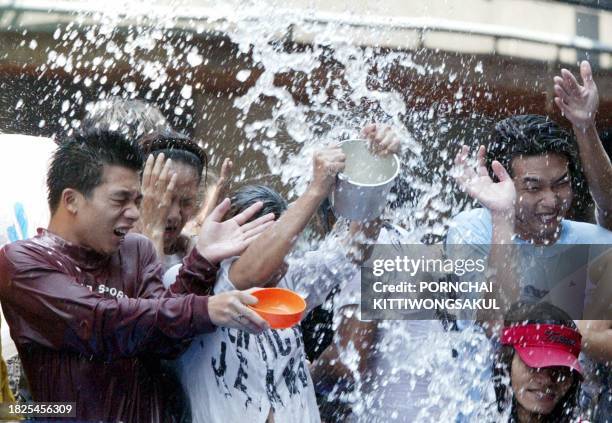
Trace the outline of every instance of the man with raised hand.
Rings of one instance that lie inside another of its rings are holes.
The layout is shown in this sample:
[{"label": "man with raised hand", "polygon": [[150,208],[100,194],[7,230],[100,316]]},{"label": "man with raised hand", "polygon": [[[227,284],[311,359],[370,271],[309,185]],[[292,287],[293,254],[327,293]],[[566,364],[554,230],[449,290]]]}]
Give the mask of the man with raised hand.
[{"label": "man with raised hand", "polygon": [[[488,149],[482,146],[478,149],[475,170],[468,159],[469,150],[465,145],[456,157],[455,177],[460,187],[484,207],[461,212],[451,222],[447,237],[447,250],[454,244],[469,244],[474,246],[475,253],[489,257],[489,263],[507,264],[508,249],[501,244],[543,246],[546,250],[547,268],[551,269],[569,251],[570,247],[560,247],[565,244],[603,244],[612,243],[612,233],[596,225],[565,219],[574,198],[576,176],[580,170],[577,148],[573,138],[548,117],[536,115],[511,116],[499,122],[495,126]],[[551,292],[558,280],[523,271],[519,276],[523,279],[520,294],[526,301],[539,301]],[[505,290],[506,298],[501,299],[511,304],[519,294],[519,288],[510,273],[501,271],[498,275],[500,288]],[[523,246],[520,254],[526,253]],[[507,283],[500,282],[507,279]]]},{"label": "man with raised hand", "polygon": [[161,284],[161,265],[151,241],[142,236],[128,233],[139,217],[138,205],[141,197],[139,172],[143,163],[140,150],[121,134],[109,132],[93,132],[62,142],[53,156],[47,179],[51,217],[47,230],[39,229],[37,237],[7,245],[0,251],[0,300],[21,358],[35,402],[75,402],[77,420],[83,421],[162,421],[164,400],[157,382],[160,358],[175,356],[186,348],[195,335],[215,330],[215,326],[224,326],[256,333],[267,328],[267,323],[245,305],[255,303],[256,299],[247,293],[235,291],[207,297],[215,281],[219,261],[242,252],[273,219],[270,214],[246,223],[262,206],[257,204],[231,219],[220,221],[230,205],[227,199],[217,207],[203,225],[197,245],[187,257],[175,283],[167,290]]},{"label": "man with raised hand", "polygon": [[[579,249],[580,258],[571,244],[612,244],[612,233],[597,225],[565,219],[573,200],[580,169],[577,147],[571,135],[545,116],[534,115],[511,116],[495,124],[488,147],[479,147],[474,161],[469,159],[469,149],[464,145],[455,160],[454,176],[460,188],[479,202],[482,207],[460,213],[451,220],[446,242],[447,254],[453,258],[488,258],[489,269],[496,272],[491,280],[495,280],[494,292],[485,294],[485,298],[496,299],[502,311],[519,298],[534,303],[553,297],[562,301],[569,301],[571,306],[583,307],[578,294],[585,295],[584,290],[559,277],[569,262],[588,259],[588,249]],[[473,318],[488,321],[487,334],[492,335],[496,330],[495,320],[500,317],[485,310],[475,315],[468,312],[458,313],[458,319]],[[476,398],[486,403],[486,388],[490,375],[486,371],[474,380],[473,392]],[[459,363],[467,362],[474,353],[469,345],[458,345]],[[465,274],[461,280],[480,280],[488,274]],[[463,328],[473,326],[460,319],[457,326]],[[532,260],[538,256],[538,266],[534,267]],[[464,417],[464,422],[473,420],[473,416]]]},{"label": "man with raised hand", "polygon": [[582,61],[580,68],[580,74],[584,85],[580,85],[572,73],[566,69],[561,69],[561,75],[554,77],[555,102],[563,114],[572,124],[577,143],[583,169],[588,181],[589,187],[597,208],[597,222],[606,229],[612,230],[612,165],[599,137],[596,127],[595,119],[599,104],[599,96],[597,87],[594,81],[590,64],[586,61]]}]

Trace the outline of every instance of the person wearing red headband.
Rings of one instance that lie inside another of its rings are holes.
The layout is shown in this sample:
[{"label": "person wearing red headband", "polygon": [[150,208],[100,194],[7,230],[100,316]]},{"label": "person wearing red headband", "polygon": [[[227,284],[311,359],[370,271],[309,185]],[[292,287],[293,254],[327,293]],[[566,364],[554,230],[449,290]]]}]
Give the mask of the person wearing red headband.
[{"label": "person wearing red headband", "polygon": [[535,305],[520,303],[514,305],[507,314],[501,337],[501,347],[496,355],[493,370],[493,378],[497,403],[497,410],[503,417],[496,421],[519,423],[536,422],[553,422],[558,423],[578,421],[578,396],[582,379],[582,370],[578,361],[581,348],[581,336],[575,324],[565,312],[548,303],[543,302]]}]

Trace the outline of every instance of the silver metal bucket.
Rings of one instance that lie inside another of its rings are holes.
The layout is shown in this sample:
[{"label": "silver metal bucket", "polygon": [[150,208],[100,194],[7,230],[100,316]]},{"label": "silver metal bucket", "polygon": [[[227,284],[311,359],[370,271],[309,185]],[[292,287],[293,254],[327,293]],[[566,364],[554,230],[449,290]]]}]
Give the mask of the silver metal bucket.
[{"label": "silver metal bucket", "polygon": [[381,215],[387,203],[388,195],[400,170],[400,159],[395,155],[384,157],[376,156],[368,151],[368,141],[360,139],[351,139],[341,143],[341,147],[346,156],[346,166],[343,172],[338,175],[336,185],[330,196],[330,201],[335,214],[351,220],[368,221],[375,219]]}]

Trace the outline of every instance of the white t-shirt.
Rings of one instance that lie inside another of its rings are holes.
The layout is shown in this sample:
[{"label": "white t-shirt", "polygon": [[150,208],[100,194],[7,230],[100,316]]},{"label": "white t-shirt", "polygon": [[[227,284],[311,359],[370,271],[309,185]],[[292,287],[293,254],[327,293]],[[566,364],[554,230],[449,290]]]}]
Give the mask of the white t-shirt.
[{"label": "white t-shirt", "polygon": [[[218,327],[215,332],[196,337],[190,347],[177,362],[179,376],[190,401],[193,421],[203,423],[222,423],[243,421],[246,417],[252,423],[264,423],[272,409],[276,422],[314,423],[320,421],[313,385],[307,366],[301,330],[299,325],[289,329],[270,330],[258,335],[253,335],[237,330]],[[317,252],[309,252],[299,259],[290,259],[288,271],[277,286],[297,291],[307,302],[307,312],[322,303],[335,285],[352,277],[356,270],[336,243],[328,241]],[[234,258],[222,262],[214,290],[216,294],[236,289],[229,278],[229,270]]]}]

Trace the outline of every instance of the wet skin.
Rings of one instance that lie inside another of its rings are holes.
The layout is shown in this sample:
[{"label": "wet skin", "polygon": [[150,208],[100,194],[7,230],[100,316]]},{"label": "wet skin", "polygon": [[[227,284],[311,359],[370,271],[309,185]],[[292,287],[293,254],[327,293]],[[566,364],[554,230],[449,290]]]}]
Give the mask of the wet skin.
[{"label": "wet skin", "polygon": [[522,422],[536,421],[539,417],[547,415],[551,413],[561,399],[565,396],[572,384],[575,377],[570,369],[566,367],[531,368],[525,364],[518,354],[514,354],[511,370],[511,383],[515,398],[517,402],[519,419]]},{"label": "wet skin", "polygon": [[194,216],[197,211],[197,198],[200,179],[196,169],[192,166],[177,161],[173,161],[170,167],[170,172],[176,174],[176,184],[168,216],[164,233],[164,249],[166,254],[175,254],[179,248],[179,241],[181,233],[186,223]]}]

